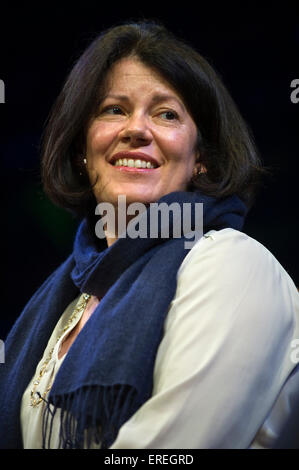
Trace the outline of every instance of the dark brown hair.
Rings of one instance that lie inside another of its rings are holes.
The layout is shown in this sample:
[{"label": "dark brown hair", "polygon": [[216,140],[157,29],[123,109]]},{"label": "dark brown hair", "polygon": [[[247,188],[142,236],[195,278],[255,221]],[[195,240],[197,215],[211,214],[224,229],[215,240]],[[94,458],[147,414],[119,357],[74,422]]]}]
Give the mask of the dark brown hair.
[{"label": "dark brown hair", "polygon": [[247,204],[248,208],[252,207],[263,170],[250,130],[244,121],[230,95],[216,72],[202,56],[182,40],[177,38],[161,25],[151,21],[128,23],[110,28],[93,40],[71,70],[49,116],[42,139],[42,153],[41,172],[45,192],[54,203],[67,209],[81,217],[94,210],[96,203],[88,177],[80,166],[85,154],[87,124],[95,113],[101,100],[106,76],[112,65],[123,57],[132,56],[138,57],[143,63],[159,72],[179,93],[198,128],[198,147],[200,154],[200,159],[207,169],[206,173],[199,176],[195,182],[190,182],[188,190],[200,189],[205,194],[220,197],[236,194]]}]

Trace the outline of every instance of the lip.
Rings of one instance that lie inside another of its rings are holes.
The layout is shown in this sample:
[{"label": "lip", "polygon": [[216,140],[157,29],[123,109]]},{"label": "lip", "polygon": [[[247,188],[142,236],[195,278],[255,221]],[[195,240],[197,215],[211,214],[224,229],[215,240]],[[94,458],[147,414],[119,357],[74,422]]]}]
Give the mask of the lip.
[{"label": "lip", "polygon": [[[126,158],[126,159],[130,159],[137,160],[137,159],[144,160],[151,163],[157,167],[157,169],[160,165],[157,160],[150,156],[150,155],[140,152],[136,152],[122,151],[113,155],[110,160],[109,163],[113,164],[116,160]],[[128,167],[123,167],[126,168],[130,168]]]}]

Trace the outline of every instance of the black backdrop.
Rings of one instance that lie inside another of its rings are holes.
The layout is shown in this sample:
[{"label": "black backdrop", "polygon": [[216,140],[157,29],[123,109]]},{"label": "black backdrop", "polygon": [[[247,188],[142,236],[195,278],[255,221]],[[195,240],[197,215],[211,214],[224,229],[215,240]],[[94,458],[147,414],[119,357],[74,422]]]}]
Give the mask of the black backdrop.
[{"label": "black backdrop", "polygon": [[125,20],[156,18],[163,22],[169,29],[189,42],[218,70],[239,108],[252,130],[265,165],[273,167],[274,177],[268,180],[247,220],[244,231],[264,244],[276,257],[299,286],[299,272],[297,261],[298,215],[297,207],[298,167],[298,127],[299,105],[291,102],[291,81],[299,78],[299,17],[293,2],[265,6],[252,3],[238,6],[224,2],[221,6],[212,2],[177,2],[161,4],[121,3],[110,2],[93,4],[86,2],[57,5],[43,2],[42,6],[0,7],[0,78],[5,82],[5,103],[0,105],[1,204],[1,256],[3,277],[1,296],[0,338],[4,338],[27,301],[41,283],[71,251],[76,224],[68,214],[52,205],[43,194],[39,180],[39,142],[45,120],[68,72],[76,59],[96,35],[104,29]]}]

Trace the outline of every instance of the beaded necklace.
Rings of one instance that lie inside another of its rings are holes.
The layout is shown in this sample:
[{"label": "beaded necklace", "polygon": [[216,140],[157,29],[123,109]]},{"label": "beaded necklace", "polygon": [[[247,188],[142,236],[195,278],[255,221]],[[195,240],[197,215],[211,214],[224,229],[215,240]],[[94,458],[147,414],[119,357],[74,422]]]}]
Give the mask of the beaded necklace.
[{"label": "beaded necklace", "polygon": [[[50,390],[52,386],[52,384],[47,388],[43,395],[36,391],[37,386],[40,384],[40,381],[45,372],[46,368],[52,357],[55,347],[51,348],[51,349],[47,358],[40,369],[38,377],[33,381],[33,387],[30,394],[30,405],[34,407],[38,405],[43,401]],[[77,304],[73,312],[56,341],[55,346],[63,335],[70,327],[72,323],[77,317],[80,314],[84,312],[88,302],[92,296],[88,294],[83,294],[81,300]]]}]

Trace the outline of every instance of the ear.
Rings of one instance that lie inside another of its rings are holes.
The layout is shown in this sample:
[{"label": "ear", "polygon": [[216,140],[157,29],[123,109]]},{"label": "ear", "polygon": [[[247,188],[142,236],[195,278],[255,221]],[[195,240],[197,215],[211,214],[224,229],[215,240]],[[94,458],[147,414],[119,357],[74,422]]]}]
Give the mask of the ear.
[{"label": "ear", "polygon": [[87,162],[86,160],[86,156],[81,154],[77,154],[73,160],[74,165],[76,170],[80,176],[84,176],[82,175],[86,174],[86,166]]},{"label": "ear", "polygon": [[201,163],[199,163],[197,167],[198,168],[198,172],[202,174],[202,173],[206,173],[207,171],[206,166]]},{"label": "ear", "polygon": [[196,152],[196,157],[195,162],[193,174],[196,176],[199,174],[206,173],[207,171],[206,167],[205,166],[202,162],[201,164],[201,156],[199,151]]}]

